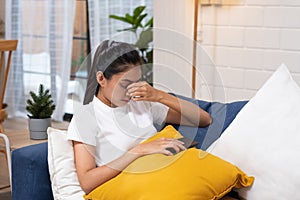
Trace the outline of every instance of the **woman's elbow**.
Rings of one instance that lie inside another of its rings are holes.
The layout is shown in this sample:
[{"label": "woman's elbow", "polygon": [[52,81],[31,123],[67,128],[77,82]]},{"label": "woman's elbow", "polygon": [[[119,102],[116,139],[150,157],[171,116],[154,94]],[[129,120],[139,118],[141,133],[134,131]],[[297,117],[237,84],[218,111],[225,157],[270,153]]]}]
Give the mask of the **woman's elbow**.
[{"label": "woman's elbow", "polygon": [[86,194],[91,193],[89,192],[93,191],[94,187],[93,189],[88,183],[80,182],[80,186],[83,192]]},{"label": "woman's elbow", "polygon": [[203,120],[200,120],[200,125],[199,123],[200,127],[206,127],[212,124],[212,120],[213,121],[211,116],[208,112],[207,114],[208,115],[204,117]]},{"label": "woman's elbow", "polygon": [[79,181],[81,188],[85,194],[89,194],[94,188],[95,190],[95,187],[93,187],[89,180],[79,180]]}]

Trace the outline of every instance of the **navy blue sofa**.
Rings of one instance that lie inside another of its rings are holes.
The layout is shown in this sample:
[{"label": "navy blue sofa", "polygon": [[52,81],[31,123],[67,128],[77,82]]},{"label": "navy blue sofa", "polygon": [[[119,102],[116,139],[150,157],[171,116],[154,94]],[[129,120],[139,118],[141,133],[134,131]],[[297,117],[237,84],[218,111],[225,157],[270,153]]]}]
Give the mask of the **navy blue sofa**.
[{"label": "navy blue sofa", "polygon": [[[41,144],[33,145],[14,150],[12,153],[12,200],[52,200],[53,198],[50,179],[49,177],[47,157],[47,142]],[[188,100],[196,104],[211,114],[213,121],[209,127],[203,128],[183,126],[174,126],[186,137],[188,137],[198,141],[197,147],[206,150],[214,141],[220,137],[220,136],[233,120],[237,114],[248,101],[238,101],[226,104],[215,102],[208,102],[200,100],[192,99],[181,96],[180,97]]]}]

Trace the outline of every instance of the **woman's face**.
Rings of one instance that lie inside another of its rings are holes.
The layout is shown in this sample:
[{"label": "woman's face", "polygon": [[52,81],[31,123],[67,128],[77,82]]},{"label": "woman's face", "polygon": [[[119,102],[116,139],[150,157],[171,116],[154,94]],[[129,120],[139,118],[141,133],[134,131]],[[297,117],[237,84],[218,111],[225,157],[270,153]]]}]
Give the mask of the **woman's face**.
[{"label": "woman's face", "polygon": [[129,70],[124,72],[121,72],[112,76],[110,80],[106,79],[106,81],[105,85],[101,86],[99,93],[101,93],[105,99],[101,99],[101,96],[100,99],[106,104],[112,107],[117,107],[122,106],[126,104],[130,101],[130,97],[126,95],[128,85],[132,84],[133,83],[141,81],[141,67],[133,65],[129,65]]}]

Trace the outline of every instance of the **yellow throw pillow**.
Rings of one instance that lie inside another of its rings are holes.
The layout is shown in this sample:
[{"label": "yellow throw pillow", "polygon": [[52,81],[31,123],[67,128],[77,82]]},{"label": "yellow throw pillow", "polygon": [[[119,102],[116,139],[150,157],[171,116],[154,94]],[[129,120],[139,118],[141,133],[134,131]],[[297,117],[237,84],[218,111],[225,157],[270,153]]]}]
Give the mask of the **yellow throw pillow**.
[{"label": "yellow throw pillow", "polygon": [[[195,148],[191,148],[172,156],[166,156],[161,154],[157,154],[141,157],[132,163],[121,173],[116,177],[105,183],[100,186],[87,195],[85,195],[85,200],[135,200],[139,199],[148,200],[194,200],[202,200],[219,199],[229,192],[233,188],[249,187],[253,182],[255,178],[249,177],[243,172],[235,166],[215,156]],[[176,138],[182,137],[180,133],[175,130],[172,126],[168,126],[146,141],[147,142],[161,137]]]}]

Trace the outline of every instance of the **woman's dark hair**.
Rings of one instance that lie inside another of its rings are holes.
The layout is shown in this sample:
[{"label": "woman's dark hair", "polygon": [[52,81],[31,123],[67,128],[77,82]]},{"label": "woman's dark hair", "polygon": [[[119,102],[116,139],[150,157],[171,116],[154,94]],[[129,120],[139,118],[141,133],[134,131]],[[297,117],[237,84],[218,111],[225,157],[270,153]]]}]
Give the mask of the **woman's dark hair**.
[{"label": "woman's dark hair", "polygon": [[129,70],[128,64],[137,65],[142,65],[143,61],[140,56],[137,50],[131,45],[127,43],[113,41],[111,40],[104,40],[98,47],[95,53],[87,84],[84,100],[84,105],[92,101],[94,95],[98,95],[97,94],[100,88],[96,78],[96,74],[98,71],[102,71],[105,78],[109,80],[114,75]]}]

